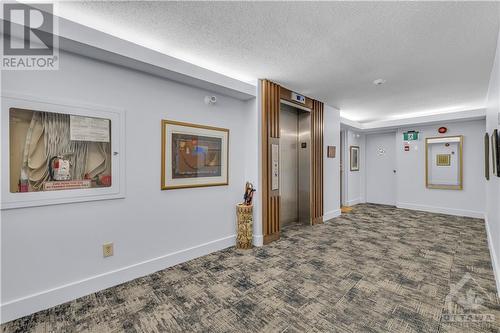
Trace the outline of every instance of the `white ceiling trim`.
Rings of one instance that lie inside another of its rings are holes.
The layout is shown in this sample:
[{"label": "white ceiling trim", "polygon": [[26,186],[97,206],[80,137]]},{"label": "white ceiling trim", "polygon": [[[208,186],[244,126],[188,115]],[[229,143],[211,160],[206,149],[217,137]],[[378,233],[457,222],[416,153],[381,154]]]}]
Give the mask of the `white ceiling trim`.
[{"label": "white ceiling trim", "polygon": [[486,111],[485,107],[480,109],[477,109],[455,112],[429,115],[400,119],[376,121],[367,123],[361,123],[341,117],[341,127],[354,129],[363,132],[377,132],[383,130],[393,129],[411,126],[424,125],[429,125],[446,122],[450,122],[474,120],[486,119]]}]

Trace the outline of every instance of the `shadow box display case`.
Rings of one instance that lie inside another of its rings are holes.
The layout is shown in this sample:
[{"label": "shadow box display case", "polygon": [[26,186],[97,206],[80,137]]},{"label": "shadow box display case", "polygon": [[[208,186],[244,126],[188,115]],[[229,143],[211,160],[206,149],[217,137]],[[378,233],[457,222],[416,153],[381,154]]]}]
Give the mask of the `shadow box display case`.
[{"label": "shadow box display case", "polygon": [[125,117],[123,110],[81,105],[71,102],[57,102],[29,96],[2,93],[2,133],[2,161],[1,208],[5,209],[124,197],[124,155],[123,138]]}]

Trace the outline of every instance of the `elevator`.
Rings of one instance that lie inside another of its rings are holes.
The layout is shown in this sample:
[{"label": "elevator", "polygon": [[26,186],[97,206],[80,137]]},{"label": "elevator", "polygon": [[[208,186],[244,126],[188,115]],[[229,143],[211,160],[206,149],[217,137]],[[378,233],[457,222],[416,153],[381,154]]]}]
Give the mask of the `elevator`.
[{"label": "elevator", "polygon": [[311,201],[311,112],[305,108],[300,108],[293,106],[281,100],[280,107],[280,144],[279,148],[280,172],[280,191],[281,203],[280,226],[285,226],[294,223],[298,223],[306,225],[311,225],[311,213],[310,213]]},{"label": "elevator", "polygon": [[281,238],[281,226],[293,223],[299,223],[307,225],[315,225],[323,223],[324,206],[323,197],[324,125],[324,106],[322,102],[297,93],[266,79],[261,79],[259,84],[261,131],[261,194],[262,205],[261,210],[262,222],[263,244],[268,244]]}]

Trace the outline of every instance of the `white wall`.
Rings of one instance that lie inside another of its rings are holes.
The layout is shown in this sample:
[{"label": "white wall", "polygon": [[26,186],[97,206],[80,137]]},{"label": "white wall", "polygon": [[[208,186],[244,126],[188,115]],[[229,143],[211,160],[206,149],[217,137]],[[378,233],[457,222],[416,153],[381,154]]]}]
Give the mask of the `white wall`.
[{"label": "white wall", "polygon": [[[345,164],[344,168],[346,176],[345,178],[347,191],[346,202],[346,206],[351,206],[356,204],[365,202],[365,167],[366,169],[365,160],[365,135],[350,129],[346,130],[345,151]],[[350,146],[360,146],[360,171],[350,171]]]},{"label": "white wall", "polygon": [[[205,106],[203,99],[209,92],[186,86],[145,74],[66,53],[61,53],[59,71],[6,71],[2,73],[2,89],[24,94],[122,108],[126,110],[126,146],[127,194],[125,199],[112,200],[8,210],[1,211],[1,228],[2,270],[1,283],[2,320],[6,321],[122,282],[234,244],[235,238],[235,204],[241,201],[246,179],[258,184],[255,157],[257,151],[248,141],[254,139],[257,119],[255,101],[246,102],[219,95],[217,105]],[[230,128],[229,186],[164,191],[160,191],[160,119],[169,119]],[[114,242],[115,256],[103,259],[101,247],[104,242]],[[1,124],[4,131],[9,124]]]},{"label": "white wall", "polygon": [[[324,111],[324,192],[324,215],[323,220],[326,221],[340,215],[340,171],[339,167],[340,163],[340,114],[338,110],[325,104]],[[336,158],[327,158],[327,146],[336,146]]]},{"label": "white wall", "polygon": [[[490,251],[492,257],[497,285],[497,289],[500,293],[500,178],[490,173],[490,179],[486,184],[486,218]],[[500,129],[499,115],[500,113],[500,41],[498,41],[494,65],[491,74],[487,102],[486,130],[491,135],[494,129]]]},{"label": "white wall", "polygon": [[[397,175],[397,207],[473,217],[483,218],[485,210],[484,144],[485,120],[480,120],[472,121],[444,123],[439,125],[420,127],[418,126],[400,129],[396,135]],[[445,136],[464,135],[463,150],[463,190],[452,190],[428,189],[425,185],[425,138],[441,136],[437,130],[441,126],[445,126],[449,129]],[[420,140],[410,142],[410,152],[405,152],[403,146],[403,131],[414,130],[419,131]]]}]

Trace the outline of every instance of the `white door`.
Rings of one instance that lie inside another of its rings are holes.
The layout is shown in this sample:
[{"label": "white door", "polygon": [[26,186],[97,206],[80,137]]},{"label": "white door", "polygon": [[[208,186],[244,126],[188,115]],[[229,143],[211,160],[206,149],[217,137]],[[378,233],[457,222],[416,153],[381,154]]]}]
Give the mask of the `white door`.
[{"label": "white door", "polygon": [[396,205],[396,133],[384,133],[382,134],[370,134],[366,136],[366,153],[365,151],[366,161],[364,167],[366,171],[366,201],[370,203],[392,205]]}]

